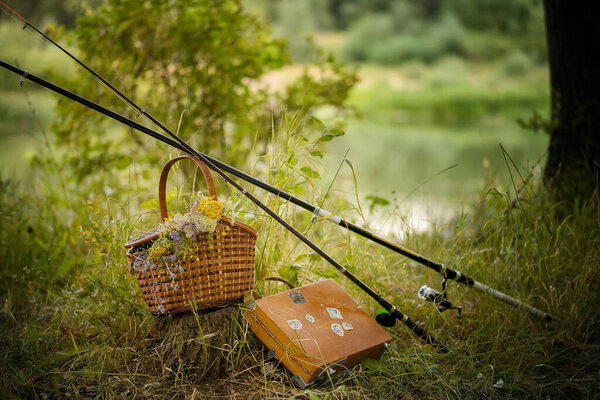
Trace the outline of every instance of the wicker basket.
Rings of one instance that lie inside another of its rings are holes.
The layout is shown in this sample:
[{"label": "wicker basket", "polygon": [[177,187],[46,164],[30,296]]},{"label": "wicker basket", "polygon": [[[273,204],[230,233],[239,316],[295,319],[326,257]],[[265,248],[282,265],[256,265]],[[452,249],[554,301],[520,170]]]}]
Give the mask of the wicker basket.
[{"label": "wicker basket", "polygon": [[[156,228],[126,243],[127,255],[130,261],[132,273],[136,276],[145,300],[153,314],[167,314],[188,311],[193,308],[203,309],[221,306],[241,301],[245,293],[254,288],[254,256],[256,231],[248,225],[236,220],[223,216],[217,224],[216,231],[207,238],[205,234],[199,238],[200,250],[195,257],[179,258],[174,256],[166,257],[163,263],[151,263],[147,261],[148,249],[159,234]],[[216,197],[215,186],[207,166],[197,158],[186,156],[181,156],[171,160],[164,166],[160,176],[158,196],[161,216],[163,220],[168,216],[165,191],[168,174],[173,164],[182,159],[193,159],[199,167],[206,181],[209,195]]]}]

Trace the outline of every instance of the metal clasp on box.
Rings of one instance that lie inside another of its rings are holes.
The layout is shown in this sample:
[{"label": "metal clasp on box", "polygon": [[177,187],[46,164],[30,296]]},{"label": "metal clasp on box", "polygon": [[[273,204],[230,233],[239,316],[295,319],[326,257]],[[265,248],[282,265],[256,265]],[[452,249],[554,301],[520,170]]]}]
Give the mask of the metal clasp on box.
[{"label": "metal clasp on box", "polygon": [[333,376],[336,372],[335,367],[342,366],[348,360],[348,356],[343,358],[327,366],[321,371],[317,377],[317,380],[321,380],[325,378],[327,376]]}]

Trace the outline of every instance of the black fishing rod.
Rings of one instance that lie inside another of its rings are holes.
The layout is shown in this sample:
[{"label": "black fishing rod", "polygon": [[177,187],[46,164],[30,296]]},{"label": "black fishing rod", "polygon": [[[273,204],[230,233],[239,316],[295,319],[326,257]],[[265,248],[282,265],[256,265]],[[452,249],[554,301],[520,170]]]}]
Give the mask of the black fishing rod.
[{"label": "black fishing rod", "polygon": [[[540,310],[515,299],[486,285],[472,279],[461,273],[404,248],[336,216],[327,217],[331,214],[323,210],[262,181],[203,153],[198,152],[215,166],[247,182],[255,185],[304,208],[362,236],[404,255],[442,274],[445,279],[451,279],[493,295],[497,298],[512,305],[523,308],[535,315],[543,318],[548,321],[553,320],[550,315]],[[191,155],[195,155],[178,142],[152,129],[61,87],[0,60],[0,66],[22,77],[96,111],[171,146]],[[429,297],[427,299],[436,303],[446,304]],[[448,309],[454,307],[446,307],[439,310]]]},{"label": "black fishing rod", "polygon": [[[348,221],[277,188],[201,152],[201,154],[219,168],[245,181],[263,189],[333,223],[407,257],[441,274],[444,279],[443,285],[445,289],[445,281],[452,280],[470,287],[492,295],[501,301],[525,310],[536,316],[548,321],[554,319],[551,315],[473,279],[458,271],[436,262],[377,235]],[[191,154],[186,148],[174,140],[156,131],[80,96],[63,88],[4,62],[0,61],[1,66],[19,75],[68,98],[103,114],[182,151]]]},{"label": "black fishing rod", "polygon": [[[441,274],[443,278],[443,290],[445,294],[445,285],[448,280],[452,280],[467,286],[492,295],[503,302],[525,310],[534,315],[548,321],[554,319],[551,315],[471,278],[461,272],[429,259],[396,243],[390,241],[329,212],[264,182],[222,162],[207,155],[202,155],[220,168],[245,181],[263,189],[308,211],[341,227],[351,231],[391,250],[415,261]],[[146,116],[153,122],[167,132],[166,128],[134,103],[130,99],[58,44],[0,1],[1,5],[24,23],[29,26],[60,49],[108,87],[117,95],[131,105],[140,113]],[[133,121],[128,120],[140,126],[135,128],[155,138],[185,151],[182,147],[175,146],[176,142],[165,136]],[[119,118],[114,118],[121,122],[124,117],[117,114]]]},{"label": "black fishing rod", "polygon": [[[152,117],[148,117],[156,123],[164,130],[179,144],[178,148],[196,157],[202,161],[220,176],[223,180],[231,185],[244,195],[256,205],[279,223],[334,267],[342,274],[375,300],[379,304],[394,318],[401,322],[427,343],[433,345],[443,351],[447,351],[447,348],[406,315],[399,310],[390,302],[372,289],[331,257],[315,244],[285,221],[220,169],[206,156],[192,148],[187,143],[174,133]],[[45,87],[55,89],[59,87],[2,61],[0,61],[0,66],[12,71],[20,75],[24,78],[40,84]],[[68,97],[74,100],[75,98],[84,99],[71,92]],[[82,104],[90,106],[94,103],[86,99]],[[65,95],[69,91],[62,89],[56,92]],[[99,110],[103,107],[96,104],[92,109]],[[121,116],[120,121],[124,123],[125,117]],[[144,111],[136,105],[135,106],[140,112]],[[116,116],[114,112],[110,112],[111,116]]]}]

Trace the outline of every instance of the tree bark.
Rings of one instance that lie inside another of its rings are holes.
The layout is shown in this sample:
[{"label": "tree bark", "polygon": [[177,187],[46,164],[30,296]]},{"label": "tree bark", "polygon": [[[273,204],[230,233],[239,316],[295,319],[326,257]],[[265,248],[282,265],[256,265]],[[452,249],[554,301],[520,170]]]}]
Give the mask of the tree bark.
[{"label": "tree bark", "polygon": [[598,186],[598,173],[600,169],[600,71],[595,59],[600,53],[600,23],[598,19],[597,5],[593,2],[589,3],[575,3],[564,0],[544,0],[544,7],[550,72],[552,120],[550,126],[550,139],[547,162],[544,173],[544,180],[547,185],[569,196],[590,195]]},{"label": "tree bark", "polygon": [[233,351],[232,344],[236,338],[241,337],[242,333],[241,315],[238,306],[231,306],[225,308],[209,311],[188,312],[159,317],[158,324],[161,339],[155,350],[163,372],[169,371],[177,375],[184,374],[189,376],[194,375],[196,379],[214,380],[224,376],[228,370],[228,355]]}]

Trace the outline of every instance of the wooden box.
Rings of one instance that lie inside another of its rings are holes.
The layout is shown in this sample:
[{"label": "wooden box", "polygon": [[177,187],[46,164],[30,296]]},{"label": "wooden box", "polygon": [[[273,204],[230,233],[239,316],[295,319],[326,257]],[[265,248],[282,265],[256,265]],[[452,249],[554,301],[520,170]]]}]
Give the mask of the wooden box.
[{"label": "wooden box", "polygon": [[245,314],[251,330],[267,347],[271,352],[293,375],[293,380],[299,387],[303,388],[316,381],[353,367],[362,360],[368,358],[378,358],[383,352],[387,343],[391,341],[390,335],[369,316],[332,278],[256,300]]}]

